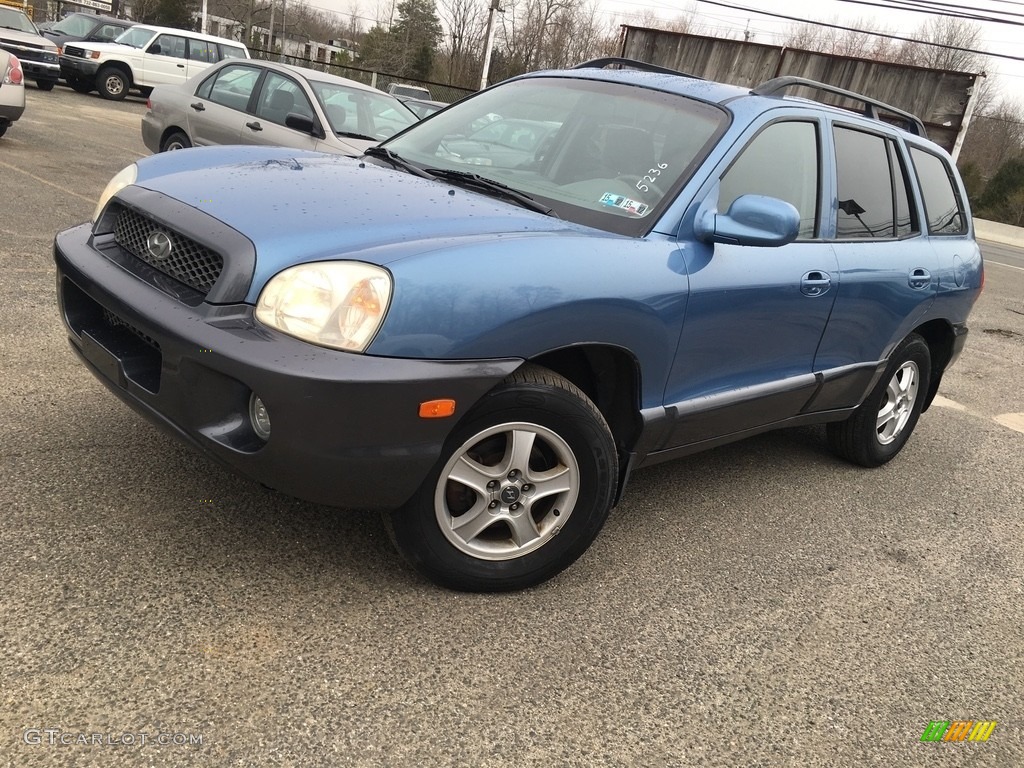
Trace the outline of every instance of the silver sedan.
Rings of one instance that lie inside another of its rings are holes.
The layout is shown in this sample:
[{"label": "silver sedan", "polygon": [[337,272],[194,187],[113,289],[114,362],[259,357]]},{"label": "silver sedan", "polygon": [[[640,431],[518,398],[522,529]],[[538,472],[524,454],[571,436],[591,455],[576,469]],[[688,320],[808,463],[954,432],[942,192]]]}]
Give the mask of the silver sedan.
[{"label": "silver sedan", "polygon": [[417,121],[417,116],[394,97],[359,82],[310,69],[259,60],[226,59],[181,84],[158,86],[151,93],[142,123],[142,140],[154,153],[204,145],[241,144],[286,146],[355,156]]},{"label": "silver sedan", "polygon": [[16,56],[0,48],[0,136],[4,135],[10,125],[21,117],[25,108],[24,72]]}]

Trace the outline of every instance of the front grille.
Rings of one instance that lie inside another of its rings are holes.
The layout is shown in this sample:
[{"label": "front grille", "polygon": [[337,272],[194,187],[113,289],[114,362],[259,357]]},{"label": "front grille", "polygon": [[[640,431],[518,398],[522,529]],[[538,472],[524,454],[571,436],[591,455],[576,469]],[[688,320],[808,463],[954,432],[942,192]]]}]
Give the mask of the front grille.
[{"label": "front grille", "polygon": [[[205,295],[212,289],[223,269],[223,259],[221,255],[188,237],[167,228],[129,208],[122,208],[117,215],[117,219],[114,229],[115,240],[119,246],[156,269]],[[158,248],[154,248],[150,238],[157,233],[165,234],[170,242],[169,252],[164,257]]]},{"label": "front grille", "polygon": [[42,46],[26,43],[15,43],[11,41],[0,40],[0,48],[7,50],[17,56],[20,60],[37,62],[54,63],[58,62],[58,56],[55,51],[47,49]]},{"label": "front grille", "polygon": [[143,341],[155,350],[160,351],[160,346],[157,341],[126,321],[119,317],[109,310],[102,308],[104,321],[110,326],[114,328],[124,328]]},{"label": "front grille", "polygon": [[72,46],[65,46],[63,49],[64,54],[71,56],[80,57],[85,58],[85,53],[83,48],[76,47]]}]

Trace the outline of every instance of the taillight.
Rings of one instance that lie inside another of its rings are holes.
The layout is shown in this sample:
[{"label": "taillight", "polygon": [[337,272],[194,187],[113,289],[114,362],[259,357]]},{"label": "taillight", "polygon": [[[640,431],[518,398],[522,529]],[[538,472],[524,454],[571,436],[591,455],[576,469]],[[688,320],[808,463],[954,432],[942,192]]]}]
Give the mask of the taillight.
[{"label": "taillight", "polygon": [[21,85],[24,81],[23,71],[19,60],[14,55],[10,55],[8,66],[3,80],[4,84]]},{"label": "taillight", "polygon": [[147,110],[152,110],[152,103],[150,98],[147,98],[146,107],[147,105]]}]

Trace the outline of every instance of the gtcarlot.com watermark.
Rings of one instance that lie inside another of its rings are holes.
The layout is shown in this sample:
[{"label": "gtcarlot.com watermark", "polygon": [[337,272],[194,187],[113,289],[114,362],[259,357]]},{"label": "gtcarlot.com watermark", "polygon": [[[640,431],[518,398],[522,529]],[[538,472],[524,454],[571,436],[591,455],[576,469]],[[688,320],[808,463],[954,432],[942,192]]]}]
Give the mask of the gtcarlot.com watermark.
[{"label": "gtcarlot.com watermark", "polygon": [[114,732],[82,732],[68,731],[58,728],[30,728],[23,731],[22,741],[28,745],[63,746],[97,746],[132,747],[149,745],[170,746],[201,746],[203,742],[203,734],[182,733]]}]

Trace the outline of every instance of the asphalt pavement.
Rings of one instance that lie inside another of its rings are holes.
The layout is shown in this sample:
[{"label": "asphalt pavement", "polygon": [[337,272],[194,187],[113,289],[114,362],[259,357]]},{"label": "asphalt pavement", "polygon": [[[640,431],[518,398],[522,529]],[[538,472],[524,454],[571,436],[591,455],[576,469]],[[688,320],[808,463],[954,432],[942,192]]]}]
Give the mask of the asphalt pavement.
[{"label": "asphalt pavement", "polygon": [[[829,454],[819,427],[782,431],[639,472],[594,546],[575,566],[540,588],[508,595],[463,595],[434,588],[402,563],[376,515],[303,504],[233,476],[157,431],[109,394],[72,356],[56,311],[51,243],[56,231],[88,219],[102,187],[119,168],[147,154],[139,136],[143,100],[110,103],[60,87],[48,94],[29,88],[27,113],[0,142],[0,536],[0,766],[41,766],[822,766],[1023,766],[1024,762],[1024,266],[1019,249],[994,250],[966,349],[900,457],[876,471],[852,467]],[[997,721],[985,743],[921,742],[929,721]]]}]

